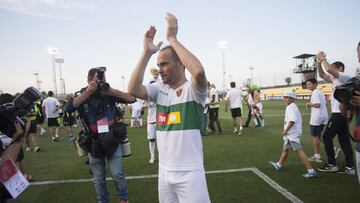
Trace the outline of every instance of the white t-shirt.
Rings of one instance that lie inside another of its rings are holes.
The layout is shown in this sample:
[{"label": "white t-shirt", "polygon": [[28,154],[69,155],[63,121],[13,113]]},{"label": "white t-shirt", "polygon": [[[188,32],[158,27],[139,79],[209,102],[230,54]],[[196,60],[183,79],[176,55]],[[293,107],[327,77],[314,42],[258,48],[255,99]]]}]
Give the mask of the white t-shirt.
[{"label": "white t-shirt", "polygon": [[49,118],[55,118],[59,117],[58,111],[56,111],[57,106],[60,106],[59,100],[53,97],[49,97],[45,99],[44,98],[42,106],[45,107],[45,113],[48,119]]},{"label": "white t-shirt", "polygon": [[[215,98],[214,102],[217,103],[216,102],[218,103],[219,101],[219,97],[218,92],[215,88],[211,88],[210,93],[210,100],[212,101],[214,95],[215,97]],[[221,106],[218,104],[214,104],[215,105],[210,105],[210,108],[218,108]]]},{"label": "white t-shirt", "polygon": [[288,132],[287,136],[284,136],[284,139],[289,139],[287,140],[294,141],[300,143],[300,139],[302,134],[302,118],[297,105],[293,102],[286,107],[284,123],[284,131],[289,124],[291,120],[292,121],[295,123],[288,131]]},{"label": "white t-shirt", "polygon": [[242,106],[242,91],[239,89],[235,88],[231,88],[227,93],[226,97],[225,98],[226,100],[230,100],[230,106],[233,110],[233,108],[238,108]]},{"label": "white t-shirt", "polygon": [[317,126],[322,125],[326,125],[328,120],[328,115],[326,106],[326,102],[324,94],[318,89],[314,89],[312,92],[311,96],[310,103],[315,104],[320,104],[320,108],[316,108],[312,107],[311,110],[310,126],[311,125]]},{"label": "white t-shirt", "polygon": [[156,103],[153,101],[148,101],[148,115],[147,120],[148,124],[155,123],[156,123]]},{"label": "white t-shirt", "polygon": [[210,98],[208,97],[206,97],[205,103],[204,114],[208,113],[209,108]]},{"label": "white t-shirt", "polygon": [[250,106],[254,104],[254,100],[251,94],[252,93],[248,93],[247,98],[248,103]]},{"label": "white t-shirt", "polygon": [[[348,81],[348,80],[352,77],[344,74],[345,73],[339,72],[339,78],[336,78],[331,75],[330,74],[330,79],[332,82],[332,86],[333,92],[334,94],[335,89],[342,84]],[[331,109],[332,113],[340,113],[340,109],[339,108],[340,104],[334,97],[332,93],[331,98]]]},{"label": "white t-shirt", "polygon": [[142,102],[144,101],[137,99],[137,101],[135,103],[131,104],[130,103],[132,110],[132,118],[139,118],[141,116]]},{"label": "white t-shirt", "polygon": [[203,149],[200,131],[205,102],[207,91],[201,93],[193,87],[190,81],[186,81],[184,84],[175,90],[162,82],[145,85],[149,99],[148,100],[156,102],[157,117],[156,130],[157,141],[159,156],[159,167],[166,170],[173,171],[203,170]]}]

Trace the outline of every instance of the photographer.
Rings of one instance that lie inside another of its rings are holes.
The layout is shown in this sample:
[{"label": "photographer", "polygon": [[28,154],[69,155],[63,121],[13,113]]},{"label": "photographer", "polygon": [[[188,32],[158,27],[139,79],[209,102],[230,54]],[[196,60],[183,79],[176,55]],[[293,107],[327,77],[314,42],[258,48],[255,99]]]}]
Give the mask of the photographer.
[{"label": "photographer", "polygon": [[126,103],[135,102],[135,98],[128,94],[112,88],[105,81],[105,70],[104,66],[99,68],[93,68],[89,70],[87,80],[88,86],[80,91],[81,94],[74,98],[70,105],[65,105],[65,112],[72,112],[76,109],[78,110],[86,135],[91,138],[91,149],[88,149],[89,155],[90,167],[93,174],[93,181],[97,195],[98,202],[106,203],[110,202],[110,197],[106,186],[105,159],[106,157],[115,186],[118,200],[122,203],[128,202],[128,194],[127,183],[123,172],[121,163],[122,157],[122,147],[116,139],[114,142],[114,136],[116,136],[114,132],[115,120],[115,102]]},{"label": "photographer", "polygon": [[[355,107],[356,109],[357,115],[356,115],[357,117],[360,116],[359,114],[360,106],[360,91],[356,91],[356,95],[350,97],[350,102],[351,106],[347,108],[350,108]],[[358,139],[356,144],[355,146],[356,160],[356,164],[357,174],[359,182],[360,184],[360,140]],[[360,41],[357,46],[357,53],[358,61],[360,64]],[[340,109],[344,112],[346,109],[344,105],[341,106],[344,107]],[[359,76],[358,74],[357,76]],[[356,124],[358,124],[357,122]],[[356,133],[355,131],[354,133]],[[354,136],[356,136],[355,134]]]},{"label": "photographer", "polygon": [[[0,161],[1,159],[10,158],[14,163],[17,160],[21,147],[20,139],[17,139],[23,136],[23,130],[20,123],[16,119],[15,123],[12,118],[8,117],[11,112],[5,110],[0,112],[0,131],[5,134],[7,135],[14,140],[10,145],[5,148],[4,147],[2,142],[0,138]],[[6,190],[0,182],[0,202],[6,202],[6,199],[11,198]],[[0,104],[8,103],[13,101],[14,97],[12,95],[8,94],[1,94],[0,97]]]},{"label": "photographer", "polygon": [[[333,139],[337,133],[340,146],[344,153],[346,162],[345,171],[346,174],[353,175],[355,174],[355,170],[353,166],[353,153],[352,148],[348,134],[349,134],[349,131],[347,119],[343,115],[340,110],[340,104],[334,97],[332,94],[331,101],[331,108],[332,114],[328,122],[323,134],[323,138],[326,154],[327,152],[328,163],[324,164],[325,165],[317,170],[324,172],[338,172],[339,170],[336,164],[335,154],[334,150]],[[351,78],[343,73],[345,68],[344,64],[338,61],[331,64],[326,60],[326,55],[321,50],[317,55],[317,68],[319,76],[326,81],[332,83],[333,91],[339,86],[344,83]],[[327,72],[326,74],[322,68],[322,64]]]}]

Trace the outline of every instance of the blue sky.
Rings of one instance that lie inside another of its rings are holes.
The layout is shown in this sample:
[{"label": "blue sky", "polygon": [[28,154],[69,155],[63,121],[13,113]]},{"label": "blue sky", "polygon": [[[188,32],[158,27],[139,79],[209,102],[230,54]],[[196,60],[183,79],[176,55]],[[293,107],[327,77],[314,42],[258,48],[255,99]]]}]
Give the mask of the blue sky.
[{"label": "blue sky", "polygon": [[[190,0],[175,1],[155,0],[150,1],[142,0],[105,1],[85,0],[81,1],[59,0],[0,0],[0,90],[11,93],[20,92],[28,86],[35,86],[34,72],[39,72],[42,90],[48,91],[53,89],[51,58],[46,51],[49,46],[58,48],[60,57],[64,58],[63,71],[67,92],[74,92],[82,87],[86,86],[86,75],[89,68],[99,66],[107,66],[107,79],[114,88],[124,89],[141,52],[144,32],[151,25],[155,25],[158,31],[155,41],[164,40],[166,28],[165,13],[170,12],[177,16],[179,24],[178,39],[200,59],[206,70],[208,80],[220,87],[222,83],[222,68],[221,53],[217,46],[218,41],[226,41],[230,44],[226,52],[226,82],[235,81],[240,84],[250,77],[249,65],[254,67],[254,81],[264,86],[284,84],[284,78],[290,76],[295,81],[300,81],[299,75],[291,74],[295,63],[292,57],[302,53],[315,53],[321,49],[327,53],[329,61],[341,60],[346,64],[346,73],[353,74],[359,66],[356,56],[356,46],[360,38],[360,11],[360,1],[310,0],[299,1],[271,0],[238,1],[224,0],[220,1]],[[156,55],[150,62],[148,69],[156,64]],[[147,70],[146,80],[150,77]],[[125,81],[120,78],[124,75]]]}]

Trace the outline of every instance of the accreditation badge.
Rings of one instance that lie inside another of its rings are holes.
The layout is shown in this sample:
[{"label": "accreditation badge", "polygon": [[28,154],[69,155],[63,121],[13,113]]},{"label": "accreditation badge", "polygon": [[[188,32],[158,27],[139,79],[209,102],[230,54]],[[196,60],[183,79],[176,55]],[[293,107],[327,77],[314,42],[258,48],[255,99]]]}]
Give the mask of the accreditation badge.
[{"label": "accreditation badge", "polygon": [[106,117],[103,117],[103,118],[97,121],[97,127],[98,133],[105,133],[109,132],[109,126],[108,121]]}]

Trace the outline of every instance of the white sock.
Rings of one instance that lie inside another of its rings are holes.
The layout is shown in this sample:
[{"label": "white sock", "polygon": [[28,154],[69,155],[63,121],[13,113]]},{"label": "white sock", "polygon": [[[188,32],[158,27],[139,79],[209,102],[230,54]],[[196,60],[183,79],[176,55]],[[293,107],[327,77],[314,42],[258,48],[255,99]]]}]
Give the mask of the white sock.
[{"label": "white sock", "polygon": [[155,142],[149,142],[149,149],[151,157],[151,158],[155,158]]},{"label": "white sock", "polygon": [[233,127],[234,131],[237,131],[237,127]]},{"label": "white sock", "polygon": [[139,119],[140,126],[143,126],[143,120],[141,119]]},{"label": "white sock", "polygon": [[241,127],[240,125],[240,132],[243,128],[242,125]]},{"label": "white sock", "polygon": [[59,137],[56,133],[55,137],[58,138]]},{"label": "white sock", "polygon": [[131,119],[131,127],[135,126],[134,125],[135,119]]},{"label": "white sock", "polygon": [[320,154],[316,154],[315,152],[314,157],[320,159],[321,158]]},{"label": "white sock", "polygon": [[278,165],[276,166],[282,167],[281,163],[280,165],[279,162],[275,163]]},{"label": "white sock", "polygon": [[315,172],[313,168],[306,170],[310,173],[314,173]]}]

